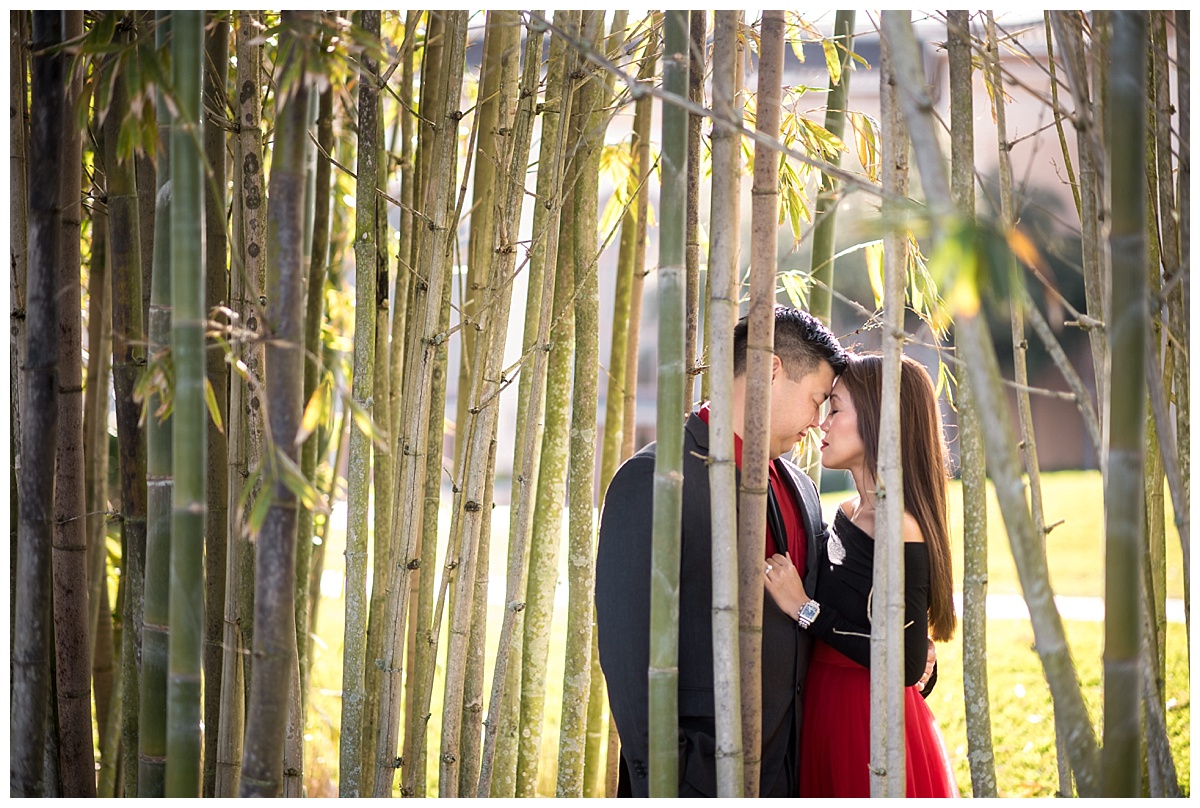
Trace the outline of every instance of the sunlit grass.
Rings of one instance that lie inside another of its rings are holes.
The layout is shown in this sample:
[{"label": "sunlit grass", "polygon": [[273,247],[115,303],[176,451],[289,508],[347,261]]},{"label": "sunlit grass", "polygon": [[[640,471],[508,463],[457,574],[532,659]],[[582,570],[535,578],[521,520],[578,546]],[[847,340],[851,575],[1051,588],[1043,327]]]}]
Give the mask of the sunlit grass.
[{"label": "sunlit grass", "polygon": [[[1033,635],[1029,620],[992,620],[988,624],[988,665],[997,780],[1000,796],[1052,796],[1058,788],[1050,692],[1033,646]],[[1099,475],[1094,472],[1063,472],[1044,475],[1047,521],[1068,520],[1049,535],[1048,558],[1056,595],[1103,596],[1102,502]],[[340,596],[321,600],[318,644],[315,650],[307,729],[305,773],[309,796],[336,796],[344,602]],[[971,795],[964,717],[961,669],[961,637],[938,646],[939,682],[928,700],[943,730],[962,794]],[[1190,792],[1190,682],[1184,626],[1173,623],[1168,630],[1166,695],[1169,731],[1180,783],[1185,794]],[[561,700],[563,640],[567,602],[566,558],[560,556],[560,572],[548,670],[539,796],[553,796],[557,766],[558,706]],[[1065,626],[1086,702],[1098,733],[1101,716],[1103,623],[1068,621]],[[490,687],[492,660],[502,615],[508,509],[498,505],[493,513],[485,699]],[[993,497],[989,517],[989,593],[1020,594],[1020,590],[1003,526]],[[439,688],[445,665],[446,633],[443,629],[439,646],[439,672],[433,693],[428,738],[427,795],[436,796],[442,694]],[[1179,541],[1168,512],[1168,596],[1183,597]],[[956,579],[961,580],[961,493],[956,482],[951,491],[951,521]],[[344,523],[335,519],[325,569],[340,574],[343,565]],[[846,494],[825,496],[827,512]],[[443,508],[442,537],[448,532],[448,508]]]}]

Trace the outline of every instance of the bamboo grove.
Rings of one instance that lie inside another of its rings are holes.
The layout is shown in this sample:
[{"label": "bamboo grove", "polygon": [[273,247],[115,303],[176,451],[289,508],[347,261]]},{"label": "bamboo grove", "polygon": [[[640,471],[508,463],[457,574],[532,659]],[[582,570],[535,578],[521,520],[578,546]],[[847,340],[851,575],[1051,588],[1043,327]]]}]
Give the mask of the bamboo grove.
[{"label": "bamboo grove", "polygon": [[[838,300],[898,370],[901,350],[930,345],[955,419],[963,497],[962,654],[971,786],[975,796],[997,795],[987,675],[987,481],[994,486],[1053,702],[1061,796],[1179,795],[1180,787],[1164,721],[1166,542],[1180,541],[1189,621],[1190,16],[1189,12],[1045,12],[1043,82],[1032,93],[1057,136],[1082,305],[1060,294],[1047,270],[1048,250],[1023,223],[1010,90],[1029,90],[1020,38],[991,12],[928,12],[949,61],[949,117],[937,121],[910,13],[840,11],[818,25],[793,12],[486,11],[237,11],[10,11],[10,793],[14,796],[612,796],[620,741],[609,717],[592,616],[597,510],[617,465],[657,434],[650,771],[653,795],[675,795],[680,419],[699,398],[721,401],[731,386],[732,324],[748,314],[751,346],[771,345],[772,306],[787,300],[829,321]],[[1103,709],[1090,716],[1049,582],[1046,523],[1026,353],[1035,340],[1054,361],[1104,482],[1106,561]],[[732,429],[713,407],[714,526],[713,585],[719,792],[752,797],[757,784],[765,476],[734,474]],[[876,622],[872,793],[903,794],[903,738],[898,736],[900,626]],[[748,360],[747,469],[764,465],[770,352],[754,348]],[[820,87],[791,86],[784,64],[819,52]],[[1064,329],[1084,335],[1090,389],[1060,344]],[[902,603],[902,582],[876,567],[876,608]],[[852,90],[878,92],[879,117],[855,111]],[[852,207],[871,222],[865,238],[841,225]],[[999,135],[989,146],[971,127],[990,116]],[[988,318],[1000,321],[1012,354],[1001,357]],[[862,36],[880,42],[872,64],[854,49]],[[879,535],[899,537],[897,506]],[[805,267],[783,269],[802,246]],[[1165,479],[1176,524],[1166,525]]]}]

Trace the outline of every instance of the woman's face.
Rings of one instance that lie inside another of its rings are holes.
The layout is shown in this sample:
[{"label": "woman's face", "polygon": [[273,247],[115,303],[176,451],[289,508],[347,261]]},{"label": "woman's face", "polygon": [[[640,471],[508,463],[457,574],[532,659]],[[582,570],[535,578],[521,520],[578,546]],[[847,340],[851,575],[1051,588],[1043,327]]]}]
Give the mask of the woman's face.
[{"label": "woman's face", "polygon": [[827,469],[850,469],[863,462],[865,452],[863,443],[858,431],[857,414],[851,398],[846,390],[839,384],[835,384],[829,400],[829,412],[820,426],[825,435],[821,445],[822,463]]}]

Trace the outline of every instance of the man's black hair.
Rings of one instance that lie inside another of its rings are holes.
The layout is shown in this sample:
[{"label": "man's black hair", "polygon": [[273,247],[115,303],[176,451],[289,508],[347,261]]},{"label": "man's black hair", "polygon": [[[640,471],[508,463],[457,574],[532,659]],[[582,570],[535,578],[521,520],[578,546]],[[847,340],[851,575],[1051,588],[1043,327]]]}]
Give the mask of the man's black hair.
[{"label": "man's black hair", "polygon": [[[821,361],[828,362],[834,371],[835,377],[841,374],[848,362],[848,354],[830,330],[808,312],[790,306],[775,306],[774,353],[779,356],[790,378],[796,380],[816,369]],[[748,319],[744,316],[736,325],[734,331],[734,377],[745,374],[748,336]]]}]

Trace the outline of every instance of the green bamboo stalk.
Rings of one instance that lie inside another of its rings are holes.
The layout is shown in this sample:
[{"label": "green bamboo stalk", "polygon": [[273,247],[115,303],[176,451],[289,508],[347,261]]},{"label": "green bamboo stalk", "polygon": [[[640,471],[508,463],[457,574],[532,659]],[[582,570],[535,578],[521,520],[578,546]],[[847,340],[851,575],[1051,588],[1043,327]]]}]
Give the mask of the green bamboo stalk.
[{"label": "green bamboo stalk", "polygon": [[[810,273],[813,282],[809,294],[809,311],[828,327],[831,322],[835,259],[837,214],[841,199],[840,184],[835,176],[822,171],[815,207],[811,254]],[[833,37],[840,54],[840,74],[830,76],[825,115],[824,128],[832,135],[844,141],[850,83],[852,72],[853,35],[856,14],[855,10],[837,10],[834,23]],[[804,470],[820,488],[822,470],[818,443],[809,441],[804,446]],[[841,167],[841,153],[837,152],[830,161],[833,166]]]},{"label": "green bamboo stalk", "polygon": [[[89,643],[88,581],[83,433],[83,389],[81,301],[82,137],[77,133],[64,138],[60,198],[62,249],[58,272],[58,435],[55,460],[53,572],[57,690],[60,727],[62,795],[69,797],[88,797],[96,794],[91,717],[91,662]],[[64,38],[71,40],[83,34],[83,11],[71,10],[64,15]],[[66,108],[72,109],[82,91],[82,74],[77,72],[67,78]]]},{"label": "green bamboo stalk", "polygon": [[[373,781],[376,761],[375,744],[379,669],[372,661],[380,657],[381,631],[387,582],[390,575],[393,529],[391,520],[394,467],[392,449],[382,450],[375,446],[372,450],[372,468],[374,533],[371,594],[367,632],[365,680],[366,700],[364,714],[362,762],[364,783]],[[390,242],[388,235],[387,212],[388,165],[384,137],[384,113],[382,105],[384,94],[380,94],[376,120],[376,160],[375,249],[376,265],[374,335],[373,401],[381,403],[371,411],[386,446],[394,433],[389,402],[392,387],[390,379],[388,246]]]},{"label": "green bamboo stalk", "polygon": [[[592,663],[596,529],[594,507],[598,372],[599,285],[595,265],[597,261],[597,222],[599,161],[604,132],[601,91],[595,83],[584,84],[574,113],[580,133],[576,158],[579,166],[574,191],[574,223],[573,253],[575,303],[574,370],[569,438],[568,509],[568,605],[556,797],[583,797],[586,734]],[[597,48],[603,31],[603,12],[584,12],[582,35]]]},{"label": "green bamboo stalk", "polygon": [[[1025,497],[1015,446],[1017,442],[1008,412],[999,405],[1005,399],[994,350],[980,316],[960,313],[956,330],[958,349],[977,389],[982,421],[993,426],[984,432],[988,465],[1009,536],[1015,562],[1033,626],[1037,648],[1055,704],[1057,726],[1064,728],[1072,766],[1081,795],[1093,795],[1098,789],[1098,760],[1097,747],[1049,583],[1043,537],[1036,536]],[[900,97],[928,204],[934,217],[935,241],[945,240],[946,226],[954,210],[930,111],[915,91],[919,84],[919,53],[910,25],[889,36],[899,80]],[[971,245],[967,252],[976,262],[989,259]]]},{"label": "green bamboo stalk", "polygon": [[[1140,502],[1144,497],[1143,479],[1145,428],[1143,395],[1117,394],[1114,386],[1110,404],[1109,461],[1104,500],[1111,505],[1135,503],[1134,507],[1106,508],[1106,606],[1104,666],[1105,689],[1101,792],[1106,796],[1138,796],[1140,768],[1138,657],[1140,649],[1139,590],[1144,538]],[[1144,156],[1146,152],[1145,114],[1130,114],[1144,107],[1146,99],[1146,54],[1148,45],[1145,12],[1113,12],[1108,117],[1112,162],[1109,173],[1112,214],[1109,247],[1112,258],[1111,291],[1113,314],[1108,330],[1113,379],[1143,378],[1147,327]]]},{"label": "green bamboo stalk", "polygon": [[[591,681],[588,699],[587,723],[584,756],[583,794],[587,796],[599,796],[603,794],[602,778],[604,770],[601,766],[601,747],[607,747],[608,728],[611,721],[607,708],[607,689],[599,658],[599,645],[594,604],[589,607],[591,612]],[[628,12],[624,10],[614,11],[612,24],[605,45],[606,55],[614,60],[625,43],[628,25]],[[609,425],[606,399],[605,431],[601,439],[601,459],[603,459],[603,444],[608,441],[607,431]],[[611,93],[615,76],[611,72],[606,74],[606,88]],[[597,506],[602,506],[604,484],[599,486],[601,502]],[[627,335],[627,324],[619,329],[614,324],[614,331],[623,330]],[[608,370],[610,381],[612,372],[611,366]],[[621,217],[623,231],[625,217]],[[607,116],[604,120],[605,125],[610,120]]]},{"label": "green bamboo stalk", "polygon": [[139,794],[139,719],[140,665],[142,655],[144,568],[147,522],[147,451],[145,434],[139,425],[140,407],[132,398],[136,380],[146,360],[143,308],[139,198],[133,162],[117,160],[119,126],[128,103],[123,87],[114,86],[114,95],[106,118],[105,155],[108,187],[109,243],[112,265],[113,317],[113,386],[116,403],[124,544],[121,568],[125,579],[122,622],[123,729],[122,733],[124,794]]},{"label": "green bamboo stalk", "polygon": [[[173,484],[172,419],[158,414],[163,402],[157,390],[149,398],[146,428],[147,458],[147,529],[145,571],[145,603],[142,628],[143,646],[139,701],[139,796],[163,797],[167,733],[167,671],[169,647],[169,594],[171,519]],[[152,356],[164,356],[170,347],[171,327],[171,264],[170,147],[172,114],[162,101],[161,92],[157,98],[159,168],[156,172],[158,206],[154,218],[155,230],[151,299],[148,313],[149,351]],[[156,38],[159,47],[166,45],[171,26],[171,14],[159,11]]]},{"label": "green bamboo stalk", "polygon": [[206,503],[207,446],[202,440],[208,418],[204,402],[205,271],[201,258],[204,235],[201,142],[201,100],[203,45],[203,18],[200,12],[174,11],[171,30],[172,80],[175,87],[177,110],[171,133],[171,247],[172,355],[175,371],[172,468],[173,476],[170,565],[170,628],[167,685],[167,755],[164,794],[169,797],[194,797],[200,795],[201,719],[201,678],[203,643],[204,583],[204,534]]},{"label": "green bamboo stalk", "polygon": [[[744,792],[747,797],[758,797],[761,762],[761,678],[762,564],[765,553],[769,415],[767,408],[772,350],[760,346],[773,346],[778,196],[778,170],[774,152],[756,143],[754,161],[750,303],[748,318],[747,386],[746,401],[759,404],[746,408],[739,500],[739,648],[741,671]],[[764,13],[758,82],[756,131],[774,139],[779,133],[784,26],[783,12]]]},{"label": "green bamboo stalk", "polygon": [[[731,392],[733,388],[733,333],[738,314],[738,264],[740,223],[741,154],[737,135],[727,130],[714,127],[712,153],[713,176],[708,287],[709,370],[706,376],[712,394],[710,414],[710,488],[712,492],[712,527],[714,699],[718,796],[737,798],[743,796],[743,754],[737,632],[738,587],[736,485]],[[737,42],[743,11],[717,11],[714,28],[713,83],[713,112],[726,118],[739,119],[742,113],[736,61],[741,55]]]},{"label": "green bamboo stalk", "polygon": [[289,80],[281,85],[267,214],[267,288],[271,290],[266,317],[267,328],[272,337],[266,348],[266,395],[271,403],[268,415],[272,472],[271,504],[257,541],[254,652],[256,662],[247,714],[240,796],[277,796],[280,792],[285,735],[296,668],[294,594],[298,495],[286,481],[284,463],[298,472],[299,448],[295,441],[303,407],[303,337],[305,158],[312,79],[307,72],[314,57],[297,29],[312,20],[307,12],[284,12],[279,57],[281,71]]},{"label": "green bamboo stalk", "polygon": [[[509,547],[505,596],[506,606],[497,649],[478,789],[478,796],[514,796],[520,727],[520,687],[523,665],[523,645],[514,638],[523,638],[528,561],[540,456],[540,445],[548,352],[533,347],[549,342],[558,249],[564,148],[572,95],[566,77],[575,62],[560,39],[551,38],[547,79],[536,191],[539,197],[550,201],[550,206],[534,206],[533,231],[535,237],[529,264],[523,353],[532,352],[532,367],[519,375],[514,484],[510,496]],[[526,43],[540,53],[546,30],[545,26],[531,21]],[[555,25],[573,25],[570,12],[555,12]],[[536,91],[525,77],[522,92]]]},{"label": "green bamboo stalk", "polygon": [[[435,663],[429,638],[432,634],[434,577],[437,545],[436,513],[440,505],[441,468],[441,443],[434,450],[425,452],[426,475],[422,515],[422,529],[416,541],[414,556],[419,560],[412,587],[415,592],[414,629],[416,636],[414,652],[409,665],[414,681],[411,705],[426,704],[430,697],[424,682],[432,681],[431,668]],[[428,217],[430,198],[425,189],[429,185],[430,165],[435,147],[433,120],[444,106],[442,71],[438,68],[444,61],[446,15],[432,12],[427,19],[420,88],[421,110],[431,113],[423,116],[419,127],[413,200]],[[419,308],[428,298],[421,282],[429,276],[421,271],[428,260],[422,258],[422,250],[428,250],[429,237],[424,227],[412,227],[410,267],[418,274],[410,284],[410,300],[405,312],[412,312],[406,325],[406,368],[414,359],[420,327]],[[411,796],[425,796],[426,751],[423,743],[415,743],[418,736],[424,739],[427,711],[412,709],[405,713],[408,724],[405,743],[406,783],[411,782]],[[438,345],[431,360],[430,378],[434,383],[429,411],[440,413],[444,411],[444,349]],[[394,443],[399,458],[402,438],[398,428]],[[399,500],[393,499],[393,511],[400,506]],[[428,514],[434,514],[433,524],[429,523]],[[421,566],[427,562],[426,572],[422,575]]]},{"label": "green bamboo stalk", "polygon": [[118,757],[117,750],[120,740],[120,715],[123,692],[121,668],[117,667],[112,678],[111,695],[107,707],[108,711],[105,717],[105,732],[101,737],[101,762],[98,773],[97,796],[101,798],[112,798],[117,796],[117,779]]},{"label": "green bamboo stalk", "polygon": [[[331,87],[326,87],[319,95],[317,119],[314,211],[305,314],[305,353],[304,402],[311,402],[321,376],[321,328],[324,318],[326,278],[329,256],[332,165],[328,157],[333,147],[333,96]],[[308,636],[310,632],[310,604],[316,602],[309,590],[312,562],[315,521],[312,509],[304,508],[299,515],[297,556],[296,605],[297,644],[300,654],[301,698],[306,705],[311,666]],[[313,486],[317,484],[318,448],[319,440],[310,438],[301,446],[301,472]]]},{"label": "green bamboo stalk", "polygon": [[[397,738],[403,689],[401,665],[405,636],[405,615],[412,580],[408,574],[419,521],[415,511],[423,504],[416,492],[423,486],[421,449],[427,450],[431,419],[429,390],[432,379],[434,349],[446,339],[437,327],[441,319],[440,304],[449,269],[454,230],[451,221],[453,210],[454,155],[457,142],[455,125],[459,115],[466,33],[466,12],[447,12],[446,31],[447,46],[442,72],[446,80],[445,103],[433,120],[439,122],[430,177],[438,180],[429,184],[430,244],[426,286],[412,312],[421,350],[413,350],[404,374],[406,386],[405,413],[396,438],[406,447],[395,498],[399,515],[393,514],[393,524],[402,525],[394,566],[395,575],[390,583],[384,627],[383,676],[377,755],[390,763],[398,750]],[[391,794],[394,767],[379,765],[376,771],[373,795],[381,798]]]},{"label": "green bamboo stalk", "polygon": [[22,371],[22,463],[19,485],[20,500],[10,725],[10,792],[12,796],[41,796],[45,790],[43,776],[50,671],[47,662],[53,654],[49,645],[54,454],[57,435],[57,331],[56,280],[61,248],[61,220],[59,216],[62,142],[66,115],[64,92],[65,55],[50,50],[63,39],[61,12],[33,13],[30,162],[38,167],[37,180],[29,178],[29,254],[26,308],[26,349]]},{"label": "green bamboo stalk", "polygon": [[[521,679],[520,720],[515,791],[517,797],[536,796],[544,719],[546,662],[549,652],[549,637],[553,614],[568,470],[572,356],[574,343],[574,275],[573,271],[575,222],[570,213],[574,206],[574,190],[579,164],[572,162],[564,169],[563,196],[555,270],[553,321],[551,325],[543,426],[526,587]],[[575,153],[579,135],[575,121],[570,121],[565,148],[568,160]],[[582,18],[572,17],[567,32],[576,38],[582,26]]]},{"label": "green bamboo stalk", "polygon": [[[649,683],[649,787],[651,797],[674,797],[678,788],[678,717],[677,702],[679,547],[682,499],[682,432],[678,422],[685,409],[686,357],[684,353],[686,214],[686,160],[687,140],[686,113],[674,105],[664,105],[662,116],[662,174],[659,269],[657,442],[654,477],[654,503],[650,614],[651,636]],[[688,80],[688,61],[680,57],[688,51],[688,12],[667,11],[664,20],[663,84],[666,91],[685,94]],[[764,30],[762,75],[769,74],[770,50],[775,31]],[[765,94],[760,86],[760,118],[770,118],[769,89]],[[783,12],[769,18],[778,22],[778,56],[782,56]],[[764,29],[772,25],[764,16]]]},{"label": "green bamboo stalk", "polygon": [[[498,79],[496,83],[497,103],[492,125],[499,131],[494,143],[476,159],[476,173],[488,153],[495,162],[494,188],[499,205],[484,203],[493,210],[493,232],[490,238],[491,252],[486,257],[488,293],[484,304],[493,308],[496,316],[489,316],[479,360],[485,363],[481,392],[494,401],[480,405],[495,410],[498,388],[485,382],[494,371],[502,371],[503,350],[496,354],[497,345],[506,345],[511,286],[517,254],[509,234],[517,231],[524,199],[524,175],[528,162],[537,89],[531,62],[540,66],[540,55],[526,54],[526,90],[523,107],[518,111],[521,63],[520,38],[520,18],[514,11],[489,13],[489,45],[494,34]],[[474,795],[477,791],[482,749],[483,688],[488,606],[489,564],[498,412],[476,424],[476,430],[486,430],[489,442],[483,488],[482,508],[475,553],[475,565],[462,710],[458,794]],[[477,143],[484,143],[484,121],[481,116]]]},{"label": "green bamboo stalk", "polygon": [[[205,580],[204,646],[202,663],[204,692],[203,721],[205,727],[202,781],[202,795],[214,796],[222,668],[223,615],[226,583],[226,556],[230,552],[228,470],[228,448],[224,424],[228,422],[228,397],[229,369],[222,350],[208,350],[204,356],[205,376],[214,393],[221,424],[206,418],[206,453],[208,460],[204,546]],[[229,265],[226,257],[228,242],[226,230],[226,130],[218,125],[206,125],[203,131],[204,178],[205,314],[229,304]],[[225,111],[228,107],[226,86],[228,82],[230,21],[228,11],[207,11],[204,39],[204,106],[209,110]]]},{"label": "green bamboo stalk", "polygon": [[[339,796],[362,796],[362,756],[364,720],[367,611],[366,583],[368,538],[367,526],[371,457],[371,440],[359,424],[351,426],[348,481],[348,511],[345,590],[346,612],[346,635],[343,660],[343,695],[339,758]],[[355,249],[356,293],[353,389],[354,403],[371,415],[372,378],[375,364],[376,200],[378,90],[373,79],[378,63],[368,58],[364,63],[359,84],[358,156],[355,215],[356,225]],[[379,36],[379,11],[361,11],[360,24],[369,35]]]},{"label": "green bamboo stalk", "polygon": [[[991,727],[987,664],[986,607],[988,559],[985,460],[982,427],[976,391],[969,374],[959,372],[958,415],[964,522],[963,591],[962,621],[964,698],[973,797],[996,796],[996,779]],[[975,211],[973,143],[972,60],[968,11],[948,11],[947,19],[951,91],[951,134],[952,187],[955,208],[966,213]]]},{"label": "green bamboo stalk", "polygon": [[[629,330],[626,345],[623,428],[620,459],[625,460],[634,453],[636,432],[636,400],[642,293],[646,272],[646,247],[648,223],[649,195],[648,189],[638,195],[636,207],[636,234],[634,248],[633,282],[630,295]],[[650,132],[652,113],[651,98],[647,95],[638,99],[635,105],[633,146],[637,152],[637,160],[640,188],[647,189],[652,168],[650,157]],[[644,73],[639,76],[645,82],[656,73],[655,60],[652,56],[657,53],[657,41],[654,35],[655,28],[661,28],[661,13],[654,12],[651,30],[647,35],[647,55],[643,59]]]}]

